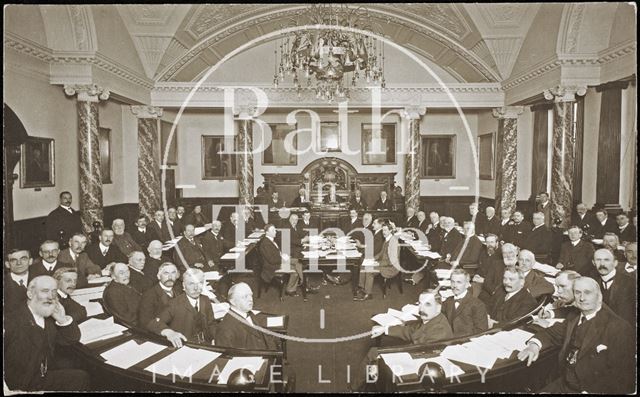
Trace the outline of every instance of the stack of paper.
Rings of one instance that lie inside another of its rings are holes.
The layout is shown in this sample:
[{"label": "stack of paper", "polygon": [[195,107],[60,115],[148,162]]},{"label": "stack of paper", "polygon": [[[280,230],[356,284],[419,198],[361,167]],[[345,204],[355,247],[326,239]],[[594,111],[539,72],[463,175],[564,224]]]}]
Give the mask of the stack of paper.
[{"label": "stack of paper", "polygon": [[107,283],[111,281],[111,277],[109,276],[103,276],[99,277],[93,278],[88,278],[87,280],[88,284],[102,284]]},{"label": "stack of paper", "polygon": [[416,316],[412,315],[412,314],[390,308],[389,308],[387,312],[387,314],[389,314],[394,317],[404,322],[416,320]]},{"label": "stack of paper", "polygon": [[230,252],[245,252],[246,248],[246,246],[242,246],[240,247],[234,247],[230,249]]},{"label": "stack of paper", "polygon": [[267,318],[267,327],[283,327],[284,325],[284,316],[273,316]]},{"label": "stack of paper", "polygon": [[418,316],[419,314],[419,306],[414,304],[407,304],[401,308],[402,312],[414,315],[414,316]]},{"label": "stack of paper", "polygon": [[555,268],[555,267],[549,265],[536,262],[533,266],[533,269],[537,270],[550,276],[555,277],[560,271],[561,270]]},{"label": "stack of paper", "polygon": [[493,354],[487,354],[485,349],[474,348],[478,345],[473,345],[468,348],[461,345],[449,345],[442,351],[441,356],[448,359],[487,369],[491,369],[495,363],[497,357]]},{"label": "stack of paper", "polygon": [[387,365],[396,376],[403,376],[411,374],[418,374],[419,368],[419,362],[413,359],[413,357],[409,353],[405,352],[396,353],[380,354],[380,357],[384,360]]},{"label": "stack of paper", "polygon": [[166,376],[172,373],[183,377],[192,375],[223,354],[216,352],[184,346],[159,361],[148,366],[145,370],[159,375]]},{"label": "stack of paper", "polygon": [[317,259],[321,256],[322,252],[320,251],[303,251],[302,253],[304,258],[311,259]]},{"label": "stack of paper", "polygon": [[219,259],[224,260],[235,260],[239,258],[241,254],[241,253],[234,252],[230,252],[225,254]]},{"label": "stack of paper", "polygon": [[347,258],[343,255],[339,254],[330,254],[332,255],[328,255],[327,254],[326,259],[328,259],[345,260]]},{"label": "stack of paper", "polygon": [[364,259],[362,263],[362,267],[366,267],[377,268],[378,266],[378,262],[373,259]]},{"label": "stack of paper", "polygon": [[510,356],[513,350],[498,343],[493,343],[494,339],[491,334],[488,338],[474,338],[470,341],[461,345],[467,349],[471,349],[475,351],[481,352],[486,357],[493,356],[497,359],[508,359]]},{"label": "stack of paper", "polygon": [[133,340],[129,340],[129,341],[103,353],[101,355],[106,361],[106,363],[119,368],[126,369],[144,360],[165,349],[167,347],[150,342],[146,342],[140,345]]},{"label": "stack of paper", "polygon": [[262,366],[265,360],[261,357],[235,357],[230,360],[227,363],[220,373],[218,380],[218,384],[227,384],[228,377],[237,369],[244,369],[251,372],[255,375]]},{"label": "stack of paper", "polygon": [[372,320],[380,325],[384,326],[388,326],[403,325],[402,321],[390,314],[386,313],[382,313],[374,316],[370,319]]},{"label": "stack of paper", "polygon": [[345,251],[341,253],[347,258],[358,258],[362,256],[362,253],[356,250],[348,250],[350,251]]},{"label": "stack of paper", "polygon": [[109,317],[109,318],[102,320],[94,318],[89,319],[78,325],[81,333],[80,343],[85,344],[100,340],[111,338],[122,334],[127,328],[121,325],[114,323],[113,317]]},{"label": "stack of paper", "polygon": [[105,286],[98,286],[96,287],[91,287],[87,288],[77,289],[70,294],[72,298],[74,298],[85,295],[97,295],[102,298],[102,294],[105,288]]},{"label": "stack of paper", "polygon": [[319,235],[310,235],[309,238],[309,244],[321,244],[325,239],[323,236]]},{"label": "stack of paper", "polygon": [[[464,374],[464,372],[461,368],[442,356],[436,356],[438,357],[414,359],[418,365],[419,370],[422,366],[422,365],[428,362],[436,363],[442,367],[444,371],[447,378],[451,378],[459,376]],[[424,374],[420,373],[417,375],[423,376]]]},{"label": "stack of paper", "polygon": [[87,312],[87,317],[91,317],[104,313],[104,311],[102,305],[98,302],[85,301],[81,301],[77,303],[79,303],[83,306],[84,306]]},{"label": "stack of paper", "polygon": [[221,276],[218,271],[207,271],[209,272],[204,272],[205,280],[208,281],[217,281],[221,279],[222,278],[222,274]]},{"label": "stack of paper", "polygon": [[230,304],[226,302],[220,303],[213,303],[212,301],[212,306],[215,319],[219,319],[224,317],[228,312],[230,309]]},{"label": "stack of paper", "polygon": [[451,269],[436,269],[434,270],[438,279],[450,279],[450,278],[452,271]]},{"label": "stack of paper", "polygon": [[421,256],[424,256],[430,259],[440,259],[441,257],[441,255],[439,253],[430,251],[424,251],[423,254],[421,250]]}]

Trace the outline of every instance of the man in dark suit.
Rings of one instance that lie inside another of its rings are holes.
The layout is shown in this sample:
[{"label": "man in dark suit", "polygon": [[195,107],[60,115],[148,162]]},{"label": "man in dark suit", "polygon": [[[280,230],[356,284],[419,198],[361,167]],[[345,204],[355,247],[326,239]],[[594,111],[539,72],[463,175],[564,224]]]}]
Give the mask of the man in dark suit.
[{"label": "man in dark suit", "polygon": [[400,226],[404,228],[416,228],[418,224],[418,220],[415,214],[415,209],[411,207],[407,207],[406,210],[406,216]]},{"label": "man in dark suit", "polygon": [[516,210],[513,215],[513,223],[508,229],[508,238],[503,240],[512,243],[522,249],[528,236],[532,229],[532,224],[524,220],[524,216],[521,210]]},{"label": "man in dark suit", "polygon": [[442,310],[449,322],[456,337],[479,333],[488,329],[488,319],[485,304],[477,298],[473,296],[470,290],[470,275],[464,269],[454,269],[451,274],[450,278],[451,284],[451,289],[454,295],[443,302]]},{"label": "man in dark suit", "polygon": [[183,273],[188,267],[194,267],[203,268],[207,263],[211,268],[213,265],[213,261],[209,262],[206,257],[202,243],[194,237],[195,229],[192,224],[186,224],[183,237],[178,242],[175,247],[173,258],[174,262]]},{"label": "man in dark suit", "polygon": [[167,224],[165,221],[165,217],[164,213],[162,209],[159,209],[154,212],[154,218],[147,227],[149,228],[152,233],[151,238],[155,240],[157,239],[164,243],[172,239]]},{"label": "man in dark suit", "polygon": [[351,208],[355,209],[359,212],[365,211],[369,210],[366,202],[361,196],[361,191],[359,190],[354,190],[354,195],[350,201],[349,206]]},{"label": "man in dark suit", "polygon": [[48,214],[46,222],[46,233],[47,239],[57,241],[64,249],[70,237],[75,233],[82,233],[82,224],[79,211],[74,210],[71,206],[72,202],[72,196],[70,192],[65,191],[60,194],[60,205],[50,213]]},{"label": "man in dark suit", "polygon": [[537,302],[524,286],[524,275],[519,271],[511,267],[507,267],[504,272],[503,281],[503,288],[498,288],[492,296],[488,305],[488,314],[490,315],[489,326],[491,328],[498,323],[505,323],[519,318],[531,312],[537,306]]},{"label": "man in dark suit", "polygon": [[8,252],[5,263],[6,269],[4,273],[4,310],[8,315],[22,306],[27,300],[27,288],[29,280],[29,268],[33,261],[28,250],[15,249]]},{"label": "man in dark suit", "polygon": [[[274,278],[277,271],[279,271],[283,262],[289,262],[291,259],[289,254],[281,252],[280,248],[275,240],[276,236],[276,227],[272,224],[265,225],[265,235],[258,244],[258,253],[262,262],[262,267],[260,272],[260,276],[264,282],[271,283]],[[297,291],[292,287],[297,286],[298,273],[297,273],[295,268],[293,268],[294,264],[290,262],[291,264],[289,274],[290,279],[288,285],[292,289],[285,291],[290,295],[295,295]],[[297,281],[295,283],[291,282],[292,277]]]},{"label": "man in dark suit", "polygon": [[493,234],[499,237],[501,230],[501,226],[500,221],[495,215],[495,208],[491,206],[487,206],[485,210],[485,214],[486,218],[483,227],[483,229],[479,231],[479,234],[485,236],[489,234]]},{"label": "man in dark suit", "polygon": [[417,220],[416,226],[413,226],[417,229],[421,231],[426,235],[430,223],[429,222],[426,218],[426,213],[423,211],[419,211],[416,216]]},{"label": "man in dark suit", "polygon": [[475,234],[475,225],[471,222],[465,222],[464,225],[465,235],[464,239],[460,241],[452,253],[450,263],[454,266],[460,266],[472,273],[475,273],[479,263],[479,259],[484,249],[483,245],[479,238]]},{"label": "man in dark suit", "polygon": [[342,218],[340,224],[340,228],[346,235],[353,230],[362,227],[362,223],[358,218],[358,214],[356,210],[352,208],[349,212],[349,218]]},{"label": "man in dark suit", "polygon": [[78,277],[77,284],[77,288],[85,288],[88,284],[88,280],[97,277],[101,277],[101,268],[92,262],[88,256],[84,251],[87,243],[87,237],[83,234],[76,233],[69,239],[69,248],[62,250],[58,256],[58,261],[66,266],[76,268]]},{"label": "man in dark suit", "polygon": [[29,270],[29,275],[31,279],[43,275],[53,276],[54,272],[59,268],[65,266],[57,260],[60,251],[59,249],[59,245],[56,241],[48,240],[42,243],[39,250],[40,258],[35,259]]},{"label": "man in dark suit", "polygon": [[129,256],[128,261],[128,265],[130,269],[130,280],[129,285],[141,294],[152,287],[155,283],[155,278],[150,272],[144,273],[146,257],[142,251],[133,251]]},{"label": "man in dark suit", "polygon": [[158,271],[161,264],[165,262],[172,262],[172,258],[164,255],[164,251],[162,250],[163,244],[158,240],[153,240],[148,244],[147,249],[147,257],[145,262],[145,266],[143,271],[146,276],[152,278],[156,276]]},{"label": "man in dark suit", "polygon": [[376,202],[374,206],[374,210],[379,211],[392,211],[393,209],[393,205],[390,199],[388,199],[386,191],[381,191],[380,193],[380,197]]},{"label": "man in dark suit", "polygon": [[603,236],[608,232],[614,233],[619,230],[617,226],[613,220],[609,219],[608,213],[605,209],[601,208],[595,211],[596,221],[593,226],[592,236],[596,239],[603,239]]},{"label": "man in dark suit", "polygon": [[150,242],[154,240],[159,240],[161,236],[157,236],[147,225],[148,222],[145,214],[140,214],[137,219],[135,223],[136,228],[131,232],[131,237],[137,242],[140,247],[147,247]]},{"label": "man in dark suit", "polygon": [[543,192],[539,194],[536,207],[537,211],[542,213],[544,217],[544,225],[549,228],[552,224],[551,204],[550,202],[548,193]]},{"label": "man in dark suit", "polygon": [[509,209],[505,208],[501,208],[501,216],[499,226],[499,233],[497,234],[500,240],[500,241],[509,243],[510,236],[511,232],[511,228],[514,223],[512,219],[512,215]]},{"label": "man in dark suit", "polygon": [[298,193],[300,194],[295,198],[291,204],[291,207],[304,207],[309,208],[310,206],[310,202],[308,198],[307,199],[306,191],[304,188],[300,188]]},{"label": "man in dark suit", "polygon": [[257,230],[261,230],[264,226],[263,222],[259,219],[258,220],[259,216],[254,216],[252,208],[248,206],[243,208],[243,218],[245,226],[245,236],[248,236]]},{"label": "man in dark suit", "polygon": [[220,261],[220,257],[225,254],[226,248],[224,242],[226,241],[221,232],[221,222],[215,219],[212,223],[212,227],[210,231],[204,233],[200,240],[202,244],[207,263],[212,262],[215,266],[205,270],[207,271],[219,269]]},{"label": "man in dark suit", "polygon": [[634,278],[637,276],[637,242],[633,242],[626,245],[625,250],[625,254],[626,262],[618,262],[617,270]]},{"label": "man in dark suit", "polygon": [[[372,299],[372,291],[374,278],[378,274],[387,279],[395,277],[400,270],[399,257],[399,251],[398,240],[393,236],[389,222],[385,221],[382,225],[380,231],[374,235],[374,249],[375,251],[376,235],[382,235],[384,240],[381,247],[373,258],[378,263],[374,269],[378,272],[364,271],[359,274],[359,288],[353,301],[362,301]],[[380,223],[380,219],[375,219],[374,224]]]},{"label": "man in dark suit", "polygon": [[112,223],[112,228],[114,235],[113,243],[125,256],[129,256],[130,253],[134,251],[140,251],[142,248],[133,238],[129,233],[125,231],[125,224],[124,220],[120,218],[115,218]]},{"label": "man in dark suit", "polygon": [[573,221],[573,224],[578,226],[586,235],[592,235],[596,224],[597,220],[592,214],[588,212],[586,205],[583,203],[579,203],[576,207],[576,215]]},{"label": "man in dark suit", "polygon": [[622,245],[626,245],[626,243],[633,242],[637,241],[636,232],[633,226],[629,222],[629,216],[625,213],[621,213],[616,216],[617,228],[615,232],[617,234]]},{"label": "man in dark suit", "polygon": [[[436,252],[440,252],[444,231],[443,226],[440,221],[440,217],[438,213],[433,210],[430,214],[430,223],[427,227],[427,238],[432,251]],[[443,219],[446,217],[442,217]]]},{"label": "man in dark suit", "polygon": [[53,369],[57,361],[56,352],[80,340],[80,331],[77,324],[72,317],[66,314],[63,306],[58,302],[56,293],[57,287],[56,281],[51,276],[39,276],[29,283],[27,294],[27,302],[21,305],[14,313],[10,321],[5,322],[4,344],[4,366],[6,387],[13,391],[78,391],[87,390],[89,383],[89,376],[85,371],[73,369]]},{"label": "man in dark suit", "polygon": [[551,230],[545,225],[545,215],[541,212],[537,212],[533,214],[533,227],[525,239],[522,248],[526,249],[534,253],[536,260],[542,263],[549,264],[551,259],[550,255],[552,246],[552,238],[553,236]]},{"label": "man in dark suit", "polygon": [[232,286],[229,290],[228,294],[228,298],[230,305],[230,312],[223,318],[216,331],[216,346],[230,347],[230,348],[254,350],[276,350],[282,347],[277,339],[272,336],[252,327],[252,325],[257,325],[262,327],[266,327],[266,319],[252,313],[253,305],[253,294],[248,284],[242,282]]},{"label": "man in dark suit", "polygon": [[552,393],[569,393],[624,394],[633,393],[635,388],[635,364],[633,344],[635,333],[633,328],[603,303],[603,298],[596,282],[589,277],[582,277],[574,281],[575,306],[579,309],[568,314],[566,320],[541,331],[528,341],[527,347],[518,354],[518,358],[529,365],[538,358],[540,350],[547,346],[561,346],[558,358],[560,376],[545,386],[541,392]]},{"label": "man in dark suit", "polygon": [[185,226],[187,224],[191,224],[195,227],[202,227],[211,222],[209,220],[202,212],[202,208],[201,205],[195,205],[193,211],[188,215],[186,215],[184,221],[181,223]]},{"label": "man in dark suit", "polygon": [[563,270],[557,274],[554,281],[556,291],[553,297],[553,301],[544,306],[539,314],[541,318],[545,319],[554,318],[566,318],[570,311],[577,310],[574,304],[575,298],[573,292],[573,287],[574,281],[582,276],[577,272],[573,270]]},{"label": "man in dark suit", "polygon": [[594,254],[593,263],[599,275],[596,279],[600,287],[604,303],[614,311],[619,316],[631,324],[636,325],[636,298],[637,294],[636,285],[636,280],[623,273],[616,270],[617,265],[617,261],[609,249],[599,249]]},{"label": "man in dark suit", "polygon": [[[497,236],[493,234],[487,234],[485,237],[485,245],[478,259],[478,269],[472,279],[473,295],[477,297],[485,286],[484,284],[488,274],[497,272],[492,267],[497,266],[499,270],[498,272],[501,276],[503,273],[503,260]],[[493,292],[501,280],[501,277],[494,281],[491,287],[486,285],[489,295]]]},{"label": "man in dark suit", "polygon": [[116,262],[126,262],[127,258],[116,246],[112,244],[114,236],[114,232],[110,229],[103,229],[100,235],[98,244],[92,244],[87,247],[86,251],[91,261],[102,269],[104,269],[108,264]]},{"label": "man in dark suit", "polygon": [[518,262],[516,265],[516,269],[525,275],[525,290],[526,288],[535,299],[543,295],[552,295],[554,292],[554,286],[546,280],[543,275],[533,268],[536,262],[534,254],[528,250],[520,250],[518,257]]},{"label": "man in dark suit", "polygon": [[63,306],[65,310],[65,313],[72,317],[75,322],[79,324],[80,323],[87,319],[87,312],[86,308],[71,298],[71,294],[75,291],[78,277],[76,269],[71,267],[63,267],[56,270],[53,276],[57,283],[57,288],[58,300]]},{"label": "man in dark suit", "polygon": [[229,221],[224,224],[221,231],[225,248],[227,250],[236,246],[236,243],[246,237],[246,230],[240,230],[245,224],[240,225],[238,221],[239,218],[237,213],[233,212],[230,216]]},{"label": "man in dark suit", "polygon": [[131,326],[137,326],[138,310],[141,298],[141,294],[129,285],[130,279],[130,270],[129,266],[123,263],[115,263],[110,270],[112,281],[108,284],[103,293],[103,301],[106,307],[111,314],[120,319]]},{"label": "man in dark suit", "polygon": [[288,253],[290,257],[289,261],[291,270],[295,271],[295,273],[291,273],[286,288],[286,293],[290,295],[295,294],[297,288],[298,280],[303,280],[303,271],[301,260],[303,244],[308,241],[308,238],[305,231],[300,227],[297,214],[291,214],[286,228],[289,232],[289,242],[290,244]]},{"label": "man in dark suit", "polygon": [[181,347],[184,341],[206,344],[214,344],[215,332],[215,321],[211,301],[206,296],[202,294],[205,282],[203,273],[200,269],[190,268],[183,275],[183,285],[184,293],[173,299],[165,309],[154,319],[147,324],[148,329],[167,338],[177,348]]},{"label": "man in dark suit", "polygon": [[455,227],[455,222],[453,218],[449,217],[445,217],[443,226],[443,233],[442,242],[439,253],[447,261],[451,260],[455,260],[454,254],[456,249],[460,243],[464,241],[464,237]]},{"label": "man in dark suit", "polygon": [[270,211],[273,207],[274,208],[278,209],[283,207],[284,205],[283,201],[279,198],[279,195],[277,191],[273,191],[271,197],[268,201],[268,207]]},{"label": "man in dark suit", "polygon": [[556,265],[556,268],[566,270],[574,270],[584,276],[588,276],[592,275],[594,270],[592,265],[593,255],[595,251],[592,243],[582,239],[583,233],[582,229],[578,226],[571,226],[568,231],[569,241],[563,243],[561,249],[559,261]]},{"label": "man in dark suit", "polygon": [[486,220],[485,215],[478,210],[478,204],[474,202],[469,205],[469,214],[464,221],[468,221],[474,223],[475,229],[479,234],[485,228]]},{"label": "man in dark suit", "polygon": [[183,220],[177,218],[177,210],[173,207],[167,208],[167,215],[169,224],[168,228],[170,228],[173,232],[174,238],[178,236],[182,235],[184,227]]},{"label": "man in dark suit", "polygon": [[603,241],[602,246],[610,250],[614,255],[615,259],[619,262],[621,262],[625,260],[624,252],[623,248],[620,244],[618,236],[612,232],[607,232],[603,237]]},{"label": "man in dark suit", "polygon": [[[489,304],[494,293],[499,289],[503,289],[503,284],[504,272],[507,267],[515,268],[518,258],[518,248],[510,243],[505,243],[500,249],[501,256],[495,255],[489,261],[487,267],[483,267],[483,274],[476,274],[473,279],[475,291],[480,290],[478,297],[486,304]],[[489,239],[488,245],[492,241]]]},{"label": "man in dark suit", "polygon": [[299,226],[309,234],[310,233],[310,229],[315,229],[317,233],[320,233],[320,228],[318,219],[312,219],[311,214],[308,210],[302,212],[302,219]]},{"label": "man in dark suit", "polygon": [[138,310],[138,323],[140,327],[146,328],[148,324],[156,318],[162,311],[168,307],[170,302],[177,298],[183,291],[181,285],[175,284],[180,275],[175,264],[168,262],[164,262],[159,268],[157,275],[158,282],[151,288],[145,291],[142,295]]}]

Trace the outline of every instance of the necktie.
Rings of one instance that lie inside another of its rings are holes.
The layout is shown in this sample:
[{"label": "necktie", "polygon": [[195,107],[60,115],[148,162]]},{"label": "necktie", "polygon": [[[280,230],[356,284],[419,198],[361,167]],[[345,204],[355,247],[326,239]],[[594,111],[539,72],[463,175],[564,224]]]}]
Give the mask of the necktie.
[{"label": "necktie", "polygon": [[455,303],[454,304],[455,309],[457,309],[459,307],[460,303],[459,301],[461,300],[457,299],[454,299]]},{"label": "necktie", "polygon": [[103,249],[102,251],[102,255],[105,256],[107,255],[108,251],[108,249]]},{"label": "necktie", "polygon": [[194,307],[197,313],[198,311],[199,313],[198,301],[197,299],[194,306]]},{"label": "necktie", "polygon": [[614,280],[610,279],[612,280],[604,281],[603,279],[603,285],[605,289],[606,290],[608,290],[610,288],[611,282]]},{"label": "necktie", "polygon": [[171,298],[173,298],[173,294],[172,291],[166,291],[166,294]]},{"label": "necktie", "polygon": [[583,313],[582,315],[581,313],[579,321],[577,325],[580,326],[585,320],[586,322],[586,318]]},{"label": "necktie", "polygon": [[20,279],[19,284],[20,286],[24,288],[25,287],[24,280],[25,279]]}]

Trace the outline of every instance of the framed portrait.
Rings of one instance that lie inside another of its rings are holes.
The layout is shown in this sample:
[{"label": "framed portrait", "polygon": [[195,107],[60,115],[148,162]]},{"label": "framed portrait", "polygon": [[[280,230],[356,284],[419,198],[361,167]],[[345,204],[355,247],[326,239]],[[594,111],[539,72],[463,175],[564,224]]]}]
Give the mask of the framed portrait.
[{"label": "framed portrait", "polygon": [[456,135],[430,135],[422,137],[421,177],[427,179],[455,179],[455,157]]},{"label": "framed portrait", "polygon": [[98,128],[99,140],[98,138],[99,143],[100,163],[102,184],[112,184],[111,175],[111,130],[107,128],[100,127]]},{"label": "framed portrait", "polygon": [[373,124],[367,123],[362,123],[361,129],[362,165],[375,165],[396,164],[396,123],[380,123],[377,127]]},{"label": "framed portrait", "polygon": [[[285,140],[288,134],[297,130],[297,124],[292,126],[286,123],[269,123],[272,133],[272,138],[268,147],[263,151],[262,158],[262,165],[276,165],[280,166],[297,165],[297,155],[289,151],[285,145]],[[293,138],[293,145],[298,151],[297,133]]]},{"label": "framed portrait", "polygon": [[483,180],[493,180],[495,177],[495,133],[492,132],[487,134],[481,135],[478,138],[478,150],[479,172],[479,178]]},{"label": "framed portrait", "polygon": [[55,186],[54,139],[46,138],[29,137],[26,142],[21,145],[20,154],[20,188],[26,188],[49,187]]},{"label": "framed portrait", "polygon": [[340,135],[339,122],[320,122],[319,141],[319,147],[321,152],[340,152]]},{"label": "framed portrait", "polygon": [[[216,180],[235,179],[238,177],[239,163],[239,159],[236,154],[224,153],[225,149],[225,136],[206,136],[202,135],[202,180]],[[234,146],[233,151],[237,151],[238,141],[237,135],[234,139]]]},{"label": "framed portrait", "polygon": [[178,131],[177,126],[171,141],[169,147],[168,155],[166,159],[166,163],[164,163],[164,158],[166,147],[169,142],[169,138],[173,123],[162,120],[160,122],[161,140],[160,165],[164,164],[172,166],[177,166],[177,149]]}]

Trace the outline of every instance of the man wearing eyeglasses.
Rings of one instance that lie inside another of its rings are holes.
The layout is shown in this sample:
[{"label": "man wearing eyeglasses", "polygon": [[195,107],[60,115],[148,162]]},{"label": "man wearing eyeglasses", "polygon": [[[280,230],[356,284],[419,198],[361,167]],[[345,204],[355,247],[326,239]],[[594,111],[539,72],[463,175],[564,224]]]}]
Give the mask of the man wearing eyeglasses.
[{"label": "man wearing eyeglasses", "polygon": [[10,251],[6,256],[5,265],[6,268],[4,276],[4,309],[6,313],[11,313],[27,301],[27,297],[26,292],[29,279],[29,268],[32,263],[32,259],[28,250],[15,249]]},{"label": "man wearing eyeglasses", "polygon": [[58,242],[51,240],[45,240],[40,246],[39,253],[41,257],[35,260],[30,268],[29,275],[29,281],[38,276],[44,275],[53,276],[56,269],[63,267],[63,264],[58,262],[58,255],[60,251]]}]

